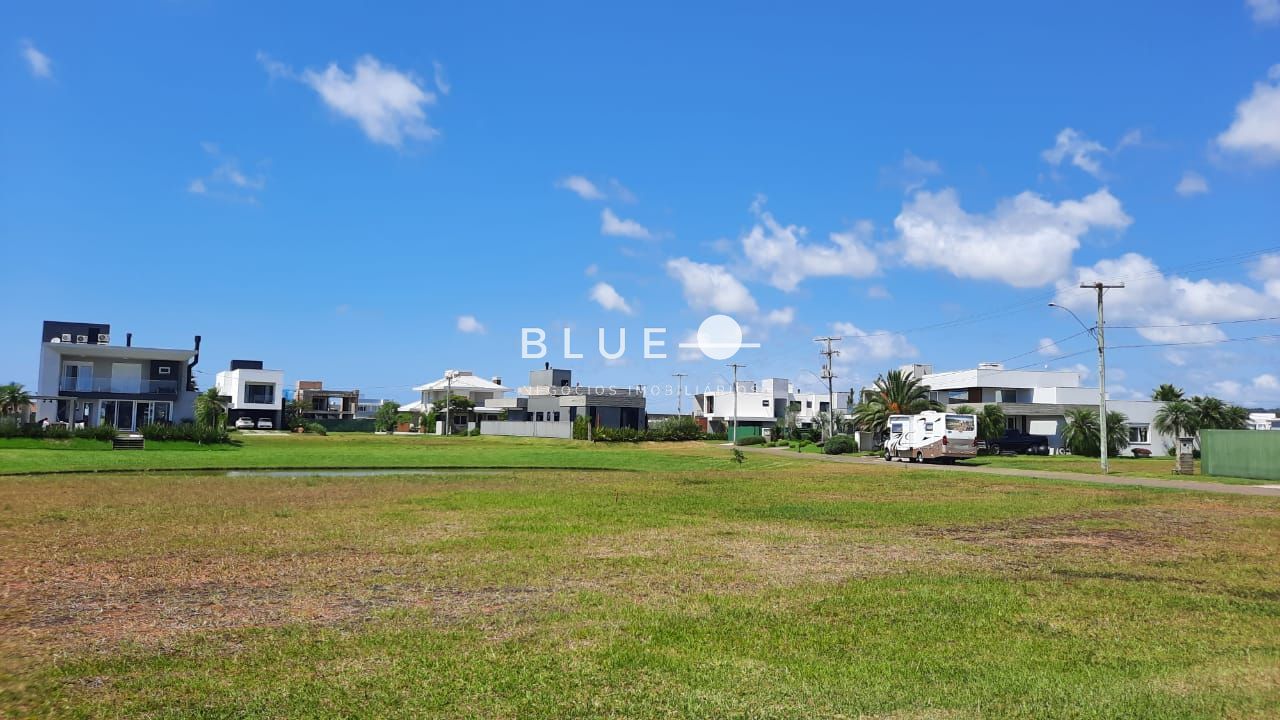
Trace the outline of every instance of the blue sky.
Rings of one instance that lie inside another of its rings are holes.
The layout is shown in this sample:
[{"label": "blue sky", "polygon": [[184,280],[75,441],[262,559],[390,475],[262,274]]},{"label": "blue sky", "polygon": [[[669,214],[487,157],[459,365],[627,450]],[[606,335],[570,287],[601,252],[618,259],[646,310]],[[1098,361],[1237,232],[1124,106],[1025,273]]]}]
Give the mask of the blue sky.
[{"label": "blue sky", "polygon": [[[828,5],[642,3],[620,8],[584,3],[261,7],[250,3],[7,4],[1,12],[0,228],[9,274],[0,379],[36,384],[39,323],[45,319],[103,321],[141,345],[186,346],[194,333],[205,337],[203,386],[232,358],[259,358],[289,375],[400,399],[450,366],[521,383],[533,362],[520,358],[520,327],[573,328],[576,350],[595,344],[596,328],[628,328],[628,355],[610,363],[592,353],[568,364],[588,384],[664,383],[681,370],[696,384],[723,382],[724,363],[681,356],[674,347],[714,311],[734,315],[763,348],[739,353],[746,377],[783,376],[816,386],[817,334],[844,334],[837,386],[862,385],[887,368],[914,361],[949,370],[1007,358],[1009,366],[1093,367],[1088,336],[1065,339],[1080,329],[1069,316],[1046,306],[1055,297],[1089,317],[1091,296],[1073,287],[1081,278],[1126,277],[1131,286],[1107,296],[1115,325],[1166,325],[1109,331],[1111,345],[1145,345],[1277,334],[1280,313],[1280,1],[1182,3],[1175,13],[1164,3],[914,3],[886,9]],[[1280,343],[1247,341],[1120,349],[1111,354],[1113,397],[1130,397],[1162,381],[1252,404],[1280,405]],[[671,359],[644,360],[638,346],[643,327],[666,327]]]}]

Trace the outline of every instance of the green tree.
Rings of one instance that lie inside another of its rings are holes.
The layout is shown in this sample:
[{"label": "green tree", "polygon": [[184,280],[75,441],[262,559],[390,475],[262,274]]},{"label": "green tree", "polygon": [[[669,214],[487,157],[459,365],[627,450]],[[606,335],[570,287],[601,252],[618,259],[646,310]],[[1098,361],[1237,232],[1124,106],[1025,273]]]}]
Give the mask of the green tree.
[{"label": "green tree", "polygon": [[1184,390],[1168,383],[1164,383],[1157,387],[1152,394],[1152,400],[1170,402],[1184,399]]},{"label": "green tree", "polygon": [[[1091,408],[1073,408],[1066,413],[1066,421],[1062,434],[1063,441],[1073,454],[1089,456],[1098,456],[1100,451],[1098,412]],[[1129,445],[1127,421],[1127,417],[1122,413],[1110,410],[1107,414],[1108,456],[1116,456]]]},{"label": "green tree", "polygon": [[211,388],[196,397],[195,409],[197,423],[207,428],[214,429],[220,428],[220,418],[224,411],[221,396],[216,388]]},{"label": "green tree", "polygon": [[5,416],[16,415],[19,421],[23,420],[32,401],[31,395],[25,390],[23,384],[13,382],[0,387],[0,415]]},{"label": "green tree", "polygon": [[384,402],[377,410],[375,416],[375,429],[389,433],[394,432],[397,421],[397,416],[399,412],[399,404],[394,402]]},{"label": "green tree", "polygon": [[304,413],[308,409],[306,404],[300,396],[296,396],[284,406],[284,424],[286,428],[293,429],[305,426],[305,417]]},{"label": "green tree", "polygon": [[1210,396],[1194,396],[1190,401],[1195,410],[1197,431],[1208,429],[1224,429],[1231,430],[1247,428],[1247,410],[1228,404],[1217,398]]},{"label": "green tree", "polygon": [[930,410],[940,410],[944,407],[938,402],[930,400],[928,396],[928,387],[921,384],[919,379],[897,370],[893,370],[877,378],[873,387],[863,393],[863,400],[855,408],[853,413],[856,426],[862,430],[880,432],[887,431],[889,417],[893,415],[908,415]]},{"label": "green tree", "polygon": [[1181,437],[1194,437],[1198,432],[1198,416],[1195,406],[1184,400],[1178,399],[1169,402],[1158,411],[1153,419],[1152,425],[1157,432],[1175,440]]}]

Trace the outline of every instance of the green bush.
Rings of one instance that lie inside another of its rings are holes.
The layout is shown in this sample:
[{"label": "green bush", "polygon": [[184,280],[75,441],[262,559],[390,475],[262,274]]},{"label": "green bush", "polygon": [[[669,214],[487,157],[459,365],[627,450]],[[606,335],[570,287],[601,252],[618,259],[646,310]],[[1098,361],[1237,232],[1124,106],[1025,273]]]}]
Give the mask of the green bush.
[{"label": "green bush", "polygon": [[595,430],[593,437],[594,440],[602,442],[638,442],[647,439],[645,431],[629,428],[616,428],[602,427]]},{"label": "green bush", "polygon": [[851,453],[856,450],[856,446],[852,438],[846,435],[835,435],[826,441],[824,448],[824,454],[835,455]]},{"label": "green bush", "polygon": [[766,441],[762,436],[755,435],[751,436],[738,437],[734,444],[740,446],[747,446],[764,445]]},{"label": "green bush", "polygon": [[72,433],[70,429],[63,425],[51,425],[44,429],[43,436],[48,439],[68,439],[72,437]]},{"label": "green bush", "polygon": [[711,441],[727,441],[727,432],[723,431],[717,432],[707,432],[704,439]]},{"label": "green bush", "polygon": [[319,425],[323,427],[329,432],[374,432],[376,428],[376,423],[374,419],[361,418],[363,419],[316,419],[304,424],[309,433],[313,425]]},{"label": "green bush", "polygon": [[472,429],[466,433],[469,436],[480,436],[482,433],[480,428],[478,427]]},{"label": "green bush", "polygon": [[328,431],[324,424],[317,422],[306,423],[305,428],[306,432],[323,436],[327,434]]},{"label": "green bush", "polygon": [[701,440],[705,438],[706,434],[692,417],[686,416],[680,416],[661,421],[650,426],[648,432],[649,439],[659,441],[682,441]]},{"label": "green bush", "polygon": [[578,416],[573,420],[572,435],[573,439],[578,440],[587,440],[589,436],[589,423],[586,416]]},{"label": "green bush", "polygon": [[117,428],[110,424],[101,424],[96,426],[80,428],[75,430],[73,434],[78,438],[89,439],[103,441],[111,441],[117,434]]},{"label": "green bush", "polygon": [[[154,423],[143,426],[139,431],[146,440],[163,442],[174,441],[193,442],[201,444],[218,444],[231,442],[231,437],[225,428],[220,426],[210,427],[185,422],[177,424]],[[111,434],[114,435],[114,427]]]}]

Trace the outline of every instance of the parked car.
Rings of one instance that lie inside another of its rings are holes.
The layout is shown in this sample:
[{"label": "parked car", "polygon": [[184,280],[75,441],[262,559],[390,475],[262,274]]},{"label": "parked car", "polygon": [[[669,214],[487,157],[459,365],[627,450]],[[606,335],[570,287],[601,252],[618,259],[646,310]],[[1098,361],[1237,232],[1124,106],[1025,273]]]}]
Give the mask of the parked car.
[{"label": "parked car", "polygon": [[234,426],[236,430],[251,429],[255,427],[253,419],[249,417],[240,417],[235,421]]},{"label": "parked car", "polygon": [[273,429],[273,423],[270,419],[264,418],[257,421],[257,429],[264,430],[269,430]]},{"label": "parked car", "polygon": [[1002,437],[994,441],[986,443],[991,454],[999,454],[1003,452],[1010,452],[1024,454],[1049,454],[1049,441],[1046,436],[1029,434],[1017,429],[1009,428]]}]

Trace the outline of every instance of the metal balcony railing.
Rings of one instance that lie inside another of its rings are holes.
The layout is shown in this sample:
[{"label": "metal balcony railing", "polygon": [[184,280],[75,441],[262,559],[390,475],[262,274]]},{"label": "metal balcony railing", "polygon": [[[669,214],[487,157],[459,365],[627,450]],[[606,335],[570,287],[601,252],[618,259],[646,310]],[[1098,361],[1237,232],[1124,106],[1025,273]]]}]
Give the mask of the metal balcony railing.
[{"label": "metal balcony railing", "polygon": [[178,387],[177,380],[157,380],[126,378],[122,379],[104,378],[64,378],[59,379],[59,392],[84,392],[134,394],[176,394]]}]

